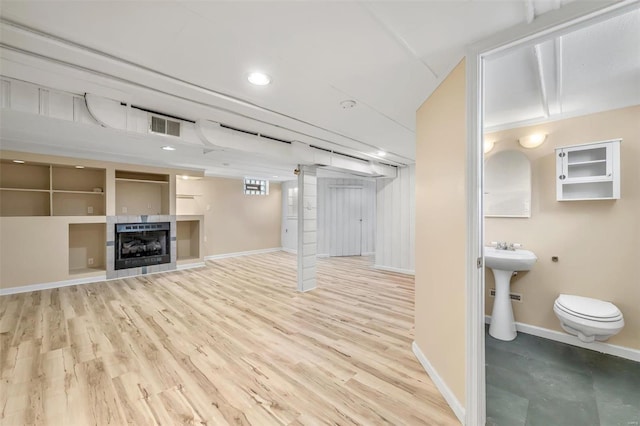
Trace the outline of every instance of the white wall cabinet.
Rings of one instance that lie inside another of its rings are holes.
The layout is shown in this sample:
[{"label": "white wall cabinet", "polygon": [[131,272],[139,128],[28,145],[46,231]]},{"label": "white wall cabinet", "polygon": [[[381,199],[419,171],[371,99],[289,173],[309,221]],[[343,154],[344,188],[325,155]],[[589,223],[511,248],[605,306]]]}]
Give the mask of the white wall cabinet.
[{"label": "white wall cabinet", "polygon": [[557,200],[562,201],[595,200],[608,200],[620,198],[620,147],[621,139],[613,140],[556,148],[556,166]]}]

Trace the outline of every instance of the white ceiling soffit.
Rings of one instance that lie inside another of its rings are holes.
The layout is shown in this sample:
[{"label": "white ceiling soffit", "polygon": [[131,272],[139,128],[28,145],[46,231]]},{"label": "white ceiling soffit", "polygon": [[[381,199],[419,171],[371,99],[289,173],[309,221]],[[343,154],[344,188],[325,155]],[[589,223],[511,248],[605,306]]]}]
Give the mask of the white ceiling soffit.
[{"label": "white ceiling soffit", "polygon": [[640,104],[640,9],[570,33],[534,46],[514,50],[487,60],[485,72],[485,131],[492,131],[603,111]]},{"label": "white ceiling soffit", "polygon": [[[40,37],[17,27],[3,25],[1,37],[4,46],[54,59],[103,74],[82,77],[79,84],[67,81],[63,88],[42,80],[37,83],[77,93],[90,92],[113,99],[145,105],[152,109],[162,102],[143,90],[133,90],[124,83],[128,82],[219,108],[214,115],[173,114],[187,117],[208,119],[258,131],[266,123],[319,138],[322,143],[370,154],[380,149],[388,152],[388,161],[411,163],[415,157],[415,111],[435,88],[443,76],[463,57],[465,45],[525,20],[525,6],[521,1],[484,2],[429,1],[414,2],[149,2],[3,1],[2,16],[10,21],[41,32]],[[249,85],[246,74],[257,67],[273,77],[272,85],[259,88]],[[357,100],[357,108],[343,110],[338,104],[345,99]],[[99,86],[98,90],[77,89],[89,81]],[[102,81],[106,75],[117,77],[122,81]],[[61,73],[50,78],[63,81]],[[185,113],[192,106],[182,105]],[[24,58],[13,59],[24,64]]]}]

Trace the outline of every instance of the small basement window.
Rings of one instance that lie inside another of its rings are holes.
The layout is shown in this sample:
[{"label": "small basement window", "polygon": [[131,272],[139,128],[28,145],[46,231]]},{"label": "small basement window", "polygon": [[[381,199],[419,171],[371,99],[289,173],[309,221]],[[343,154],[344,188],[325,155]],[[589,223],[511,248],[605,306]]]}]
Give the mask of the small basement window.
[{"label": "small basement window", "polygon": [[256,179],[248,178],[244,178],[244,191],[245,195],[268,195],[269,187],[269,181],[265,180]]}]

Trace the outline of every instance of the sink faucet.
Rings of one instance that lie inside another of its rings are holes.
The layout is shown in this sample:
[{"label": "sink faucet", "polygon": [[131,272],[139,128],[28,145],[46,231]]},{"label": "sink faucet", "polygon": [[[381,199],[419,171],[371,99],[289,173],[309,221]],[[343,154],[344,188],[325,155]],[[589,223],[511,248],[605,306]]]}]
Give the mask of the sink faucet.
[{"label": "sink faucet", "polygon": [[507,250],[514,251],[518,248],[522,247],[522,245],[518,243],[509,243],[505,241],[506,242],[492,242],[493,246],[494,244],[497,250]]}]

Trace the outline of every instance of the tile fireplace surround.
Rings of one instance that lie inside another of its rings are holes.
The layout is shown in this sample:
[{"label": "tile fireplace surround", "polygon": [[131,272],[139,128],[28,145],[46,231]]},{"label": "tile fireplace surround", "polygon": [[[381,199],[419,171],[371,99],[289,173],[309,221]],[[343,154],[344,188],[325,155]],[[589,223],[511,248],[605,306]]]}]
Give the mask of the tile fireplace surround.
[{"label": "tile fireplace surround", "polygon": [[[124,216],[107,216],[107,223],[106,248],[106,279],[112,279],[121,278],[158,272],[168,271],[176,269],[176,253],[177,249],[176,234],[176,215],[126,215]],[[136,267],[125,269],[115,270],[115,225],[125,223],[152,223],[154,222],[170,222],[170,255],[171,261],[168,263],[156,265]]]}]

